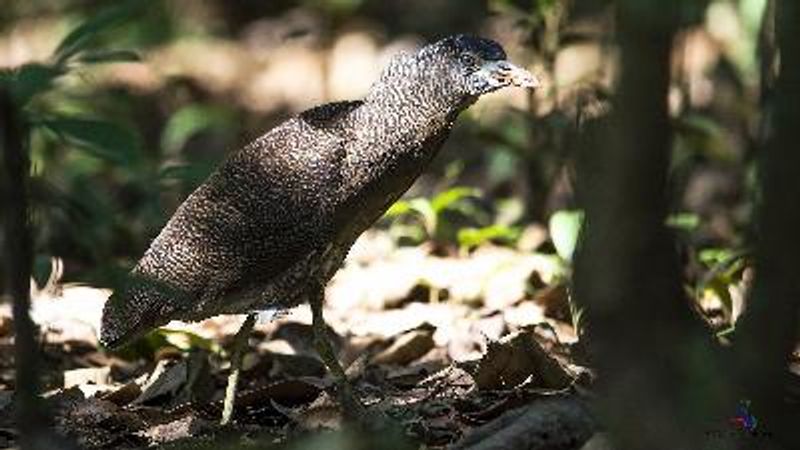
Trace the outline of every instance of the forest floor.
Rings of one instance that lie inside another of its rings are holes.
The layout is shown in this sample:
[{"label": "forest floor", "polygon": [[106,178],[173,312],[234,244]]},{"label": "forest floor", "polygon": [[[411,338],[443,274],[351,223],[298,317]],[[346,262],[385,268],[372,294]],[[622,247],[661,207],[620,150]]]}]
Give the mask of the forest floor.
[{"label": "forest floor", "polygon": [[[75,439],[84,448],[140,448],[157,445],[179,448],[210,448],[273,445],[277,448],[474,448],[493,443],[512,445],[516,439],[538,433],[545,448],[580,448],[597,429],[584,403],[594,375],[582,362],[557,261],[545,255],[492,246],[483,247],[468,255],[444,257],[433,255],[429,247],[395,247],[388,235],[372,232],[361,239],[327,290],[326,316],[336,348],[357,393],[372,415],[385,418],[394,436],[320,431],[342,429],[342,415],[331,395],[333,382],[312,347],[309,308],[302,306],[286,312],[269,322],[257,324],[249,342],[232,425],[219,426],[233,336],[244,317],[223,316],[192,324],[173,323],[117,354],[100,349],[96,337],[102,306],[110,291],[86,286],[57,283],[34,291],[32,314],[41,331],[45,389],[59,431]],[[0,309],[0,448],[14,445],[16,434],[11,414],[14,383],[13,341],[9,308]]]}]

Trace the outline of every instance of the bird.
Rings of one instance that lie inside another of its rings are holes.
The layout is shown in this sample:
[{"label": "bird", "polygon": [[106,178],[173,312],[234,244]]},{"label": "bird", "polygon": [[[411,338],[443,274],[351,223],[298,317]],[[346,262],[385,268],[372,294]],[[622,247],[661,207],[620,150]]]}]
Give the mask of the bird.
[{"label": "bird", "polygon": [[509,61],[501,44],[486,38],[463,34],[443,38],[412,53],[400,53],[393,58],[361,100],[335,102],[314,107],[289,118],[228,157],[176,210],[122,284],[104,305],[99,340],[105,348],[115,349],[172,320],[197,321],[222,314],[247,314],[236,336],[221,423],[231,420],[242,350],[260,311],[283,310],[306,303],[310,304],[315,347],[336,381],[340,406],[346,411],[362,410],[329,341],[323,314],[324,288],[343,262],[353,242],[405,193],[442,147],[458,115],[485,94],[510,86],[535,89],[541,85],[538,77]]}]

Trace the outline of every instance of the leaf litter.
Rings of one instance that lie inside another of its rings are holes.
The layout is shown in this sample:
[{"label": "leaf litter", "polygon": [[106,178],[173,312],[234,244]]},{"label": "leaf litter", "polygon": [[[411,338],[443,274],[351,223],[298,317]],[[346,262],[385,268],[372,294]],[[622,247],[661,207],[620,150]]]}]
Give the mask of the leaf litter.
[{"label": "leaf litter", "polygon": [[[335,348],[357,392],[371,413],[386,418],[399,429],[398,443],[405,439],[434,448],[513,448],[492,446],[500,439],[508,444],[534,429],[554,437],[536,449],[572,440],[577,448],[593,434],[596,428],[583,407],[582,392],[591,387],[591,370],[579,366],[570,355],[577,339],[565,304],[569,291],[559,282],[552,257],[486,245],[465,256],[441,258],[424,247],[392,248],[370,253],[368,239],[386,239],[372,231],[364,237],[327,290],[326,316]],[[206,444],[264,442],[304,445],[317,432],[342,429],[342,417],[333,395],[333,382],[313,349],[310,312],[303,306],[274,321],[257,325],[245,356],[233,423],[222,428],[219,424],[232,340],[242,318],[227,315],[192,324],[172,323],[122,353],[107,353],[97,345],[96,333],[107,290],[64,284],[53,290],[35,291],[32,310],[44,343],[46,397],[56,413],[55,427],[85,448],[142,448],[155,445]],[[14,445],[16,437],[12,415],[14,386],[10,310],[0,309],[0,443]]]}]

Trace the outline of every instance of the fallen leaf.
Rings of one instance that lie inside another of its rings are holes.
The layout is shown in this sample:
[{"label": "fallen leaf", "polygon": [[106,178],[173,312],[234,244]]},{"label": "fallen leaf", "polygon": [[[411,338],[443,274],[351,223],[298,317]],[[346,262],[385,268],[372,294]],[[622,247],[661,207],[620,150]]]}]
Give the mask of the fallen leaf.
[{"label": "fallen leaf", "polygon": [[136,404],[143,404],[163,395],[173,395],[178,392],[187,380],[188,369],[186,360],[182,360],[175,363],[170,360],[160,360],[152,373],[142,388],[142,392],[140,396],[131,403]]},{"label": "fallen leaf", "polygon": [[132,402],[141,395],[141,388],[136,382],[130,382],[117,389],[100,395],[99,398],[106,400],[115,404],[118,406],[124,406]]},{"label": "fallen leaf", "polygon": [[12,330],[12,319],[9,317],[4,315],[0,315],[0,337],[4,337],[10,334]]},{"label": "fallen leaf", "polygon": [[398,337],[391,346],[378,354],[373,358],[372,362],[378,364],[392,364],[403,365],[408,364],[421,357],[431,350],[434,346],[433,334],[435,330],[430,327],[410,331]]},{"label": "fallen leaf", "polygon": [[337,401],[329,396],[327,392],[323,392],[316,400],[309,405],[291,413],[290,418],[299,425],[302,429],[309,430],[332,429],[337,429],[341,428],[343,417]]},{"label": "fallen leaf", "polygon": [[88,368],[83,368],[68,370],[63,373],[64,381],[63,388],[68,389],[75,386],[79,386],[87,384],[102,385],[108,385],[110,376],[110,367],[92,367]]},{"label": "fallen leaf", "polygon": [[566,387],[572,382],[573,378],[569,372],[556,360],[548,354],[537,341],[533,330],[523,330],[511,334],[498,341],[489,343],[486,353],[479,363],[474,376],[477,387],[484,390],[515,387],[532,377],[536,386],[551,389],[562,389]]},{"label": "fallen leaf", "polygon": [[441,370],[445,367],[444,363],[440,361],[419,362],[409,366],[401,366],[390,370],[386,377],[386,380],[396,386],[411,388],[416,386],[423,380],[435,373]]}]

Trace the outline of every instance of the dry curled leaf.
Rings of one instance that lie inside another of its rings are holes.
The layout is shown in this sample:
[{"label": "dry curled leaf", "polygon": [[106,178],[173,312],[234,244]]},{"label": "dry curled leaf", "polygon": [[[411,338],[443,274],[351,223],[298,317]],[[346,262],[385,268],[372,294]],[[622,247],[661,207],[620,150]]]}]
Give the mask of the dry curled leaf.
[{"label": "dry curled leaf", "polygon": [[571,375],[558,361],[548,354],[537,341],[532,331],[523,330],[509,335],[495,342],[489,343],[485,354],[478,365],[474,375],[477,387],[485,390],[515,387],[532,377],[537,387],[553,389],[562,389],[570,385],[573,379]]},{"label": "dry curled leaf", "polygon": [[173,364],[171,360],[160,360],[150,377],[142,388],[142,393],[132,404],[142,404],[161,396],[168,394],[173,395],[178,392],[187,381],[188,371],[188,365],[185,360],[179,361]]},{"label": "dry curled leaf", "polygon": [[408,364],[423,356],[434,347],[433,332],[432,327],[421,327],[421,329],[412,330],[398,337],[393,344],[373,358],[373,363],[380,364],[394,364],[401,365]]}]

